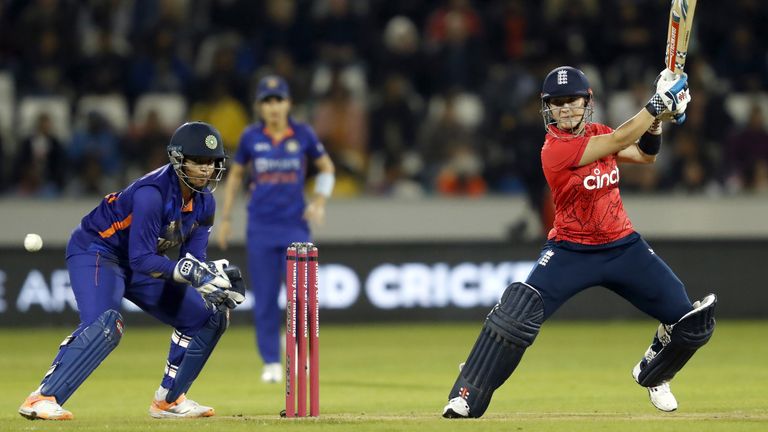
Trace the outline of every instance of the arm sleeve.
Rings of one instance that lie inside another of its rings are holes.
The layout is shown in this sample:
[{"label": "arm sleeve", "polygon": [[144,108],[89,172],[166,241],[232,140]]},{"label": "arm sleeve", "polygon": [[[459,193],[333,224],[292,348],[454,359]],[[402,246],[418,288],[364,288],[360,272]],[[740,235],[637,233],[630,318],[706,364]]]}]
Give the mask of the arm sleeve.
[{"label": "arm sleeve", "polygon": [[191,254],[201,261],[207,261],[207,251],[209,236],[213,226],[215,211],[215,202],[212,198],[206,205],[206,210],[199,221],[197,226],[193,230],[189,237],[180,248],[180,256],[184,256],[187,252]]},{"label": "arm sleeve", "polygon": [[157,278],[172,279],[175,262],[157,253],[157,241],[162,224],[163,202],[160,191],[150,186],[144,186],[134,191],[133,200],[132,222],[129,237],[129,259],[131,269],[137,272],[147,274]]}]

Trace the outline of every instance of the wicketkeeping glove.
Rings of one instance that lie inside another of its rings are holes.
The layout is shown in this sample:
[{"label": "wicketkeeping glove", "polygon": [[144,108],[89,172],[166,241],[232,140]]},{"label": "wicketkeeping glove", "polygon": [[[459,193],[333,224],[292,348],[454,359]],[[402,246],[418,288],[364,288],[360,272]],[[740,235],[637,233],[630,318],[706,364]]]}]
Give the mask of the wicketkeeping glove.
[{"label": "wicketkeeping glove", "polygon": [[192,255],[187,252],[186,256],[178,261],[174,269],[173,277],[176,282],[184,283],[188,283],[202,295],[204,296],[218,290],[231,288],[231,284],[227,278],[225,273],[217,271],[218,267],[217,262],[213,262],[214,269],[210,268],[208,264],[201,262]]},{"label": "wicketkeeping glove", "polygon": [[222,268],[225,275],[231,283],[231,288],[227,289],[218,289],[204,296],[207,302],[221,311],[228,309],[234,309],[245,300],[245,286],[239,267],[232,265]]}]

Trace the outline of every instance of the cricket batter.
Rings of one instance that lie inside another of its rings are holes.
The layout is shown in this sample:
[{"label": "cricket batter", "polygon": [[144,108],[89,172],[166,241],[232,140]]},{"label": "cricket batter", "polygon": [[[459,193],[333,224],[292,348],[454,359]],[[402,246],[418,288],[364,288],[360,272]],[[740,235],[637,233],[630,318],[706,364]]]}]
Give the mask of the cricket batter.
[{"label": "cricket batter", "polygon": [[[320,224],[324,219],[326,200],[331,196],[335,181],[334,164],[310,126],[296,121],[290,117],[291,101],[288,83],[280,76],[267,76],[260,81],[257,89],[255,107],[262,121],[246,128],[241,137],[229,175],[225,190],[222,218],[218,239],[221,248],[226,249],[231,232],[231,215],[234,199],[242,184],[245,170],[250,170],[251,199],[248,204],[247,243],[248,267],[254,299],[253,315],[257,345],[264,364],[261,380],[265,382],[278,382],[282,380],[280,330],[283,317],[278,304],[281,282],[285,274],[285,251],[292,242],[310,242],[309,222]],[[312,200],[305,204],[304,189],[308,162],[312,162],[318,170]]]},{"label": "cricket batter", "polygon": [[[215,213],[215,202],[211,191],[222,177],[226,158],[219,132],[207,123],[193,122],[181,125],[174,133],[168,146],[170,163],[143,176],[121,191],[107,195],[99,205],[83,219],[70,238],[66,252],[66,262],[81,321],[76,330],[62,342],[53,363],[38,388],[29,395],[19,409],[19,413],[28,419],[69,420],[74,416],[62,406],[93,371],[118,346],[124,331],[124,321],[119,311],[122,299],[126,298],[151,315],[174,328],[163,377],[148,412],[154,418],[207,417],[214,415],[214,410],[184,397],[228,325],[229,311],[244,300],[244,288],[239,270],[224,260],[206,262],[206,251]],[[175,262],[163,254],[175,246],[180,246],[180,259]]]},{"label": "cricket batter", "polygon": [[708,341],[714,330],[715,295],[711,294],[692,305],[681,281],[634,229],[624,210],[618,188],[620,177],[618,163],[653,164],[661,146],[661,120],[684,121],[684,112],[690,99],[686,74],[676,76],[666,70],[657,78],[656,92],[642,110],[615,130],[604,125],[590,122],[593,110],[592,91],[585,75],[574,67],[564,66],[552,70],[545,78],[541,95],[543,116],[547,133],[541,154],[542,166],[554,199],[556,210],[555,222],[537,263],[525,282],[516,282],[507,287],[499,302],[487,316],[483,328],[450,393],[442,416],[449,418],[481,417],[487,409],[493,393],[512,374],[526,350],[534,341],[543,322],[571,297],[589,287],[600,285],[613,291],[647,314],[662,322],[650,346],[632,372],[636,382],[647,389],[653,406],[663,411],[674,411],[678,404],[670,389],[669,382],[697,350]]}]

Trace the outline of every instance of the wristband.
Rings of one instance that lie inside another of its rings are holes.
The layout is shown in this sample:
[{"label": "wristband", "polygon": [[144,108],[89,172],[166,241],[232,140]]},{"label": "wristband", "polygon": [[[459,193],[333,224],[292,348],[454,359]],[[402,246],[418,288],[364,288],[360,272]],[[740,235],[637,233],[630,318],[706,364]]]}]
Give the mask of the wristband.
[{"label": "wristband", "polygon": [[661,134],[657,135],[646,132],[640,138],[638,142],[638,148],[644,153],[648,155],[657,155],[660,151],[660,149],[662,142]]},{"label": "wristband", "polygon": [[335,181],[335,174],[328,172],[320,172],[315,179],[315,183],[314,192],[327,198],[331,196],[334,187]]},{"label": "wristband", "polygon": [[660,114],[661,114],[665,111],[666,107],[661,96],[658,94],[654,94],[646,105],[645,108],[654,118],[658,118]]}]

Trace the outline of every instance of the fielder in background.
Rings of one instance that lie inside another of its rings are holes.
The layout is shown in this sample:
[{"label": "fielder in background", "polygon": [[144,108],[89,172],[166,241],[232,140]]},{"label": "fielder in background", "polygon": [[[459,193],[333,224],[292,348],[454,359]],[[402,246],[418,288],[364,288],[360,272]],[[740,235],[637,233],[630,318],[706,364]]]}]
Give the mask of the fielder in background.
[{"label": "fielder in background", "polygon": [[615,130],[604,125],[590,122],[593,109],[592,91],[585,75],[578,69],[565,66],[552,70],[544,80],[542,94],[542,112],[547,133],[541,155],[543,170],[553,194],[556,210],[555,222],[537,263],[525,282],[516,282],[507,287],[499,302],[487,316],[482,330],[451,391],[442,416],[449,418],[481,417],[486,410],[493,394],[514,371],[526,349],[533,343],[543,322],[571,297],[593,285],[606,287],[627,300],[640,310],[661,322],[650,346],[632,372],[637,383],[647,388],[652,404],[661,411],[674,411],[678,404],[670,389],[669,382],[697,350],[708,341],[714,330],[714,308],[716,299],[713,293],[692,304],[681,281],[634,229],[624,210],[618,188],[619,170],[617,163],[649,164],[654,162],[661,146],[661,120],[683,121],[687,104],[690,100],[686,75],[674,75],[665,69],[657,80],[655,93],[643,109]]},{"label": "fielder in background", "polygon": [[[51,367],[45,375],[40,386],[27,397],[18,412],[27,419],[70,420],[74,416],[61,406],[119,343],[124,332],[124,322],[119,312],[122,299],[126,298],[151,315],[174,328],[164,374],[148,412],[154,418],[205,417],[214,415],[214,409],[185,398],[186,394],[228,325],[229,311],[244,300],[244,286],[238,269],[224,260],[206,262],[206,251],[215,213],[215,202],[211,192],[222,178],[226,158],[219,132],[207,123],[193,122],[184,124],[175,131],[168,146],[170,163],[143,176],[120,192],[110,194],[91,212],[83,218],[69,240],[66,252],[66,262],[81,321],[76,330],[62,342]],[[180,259],[175,262],[163,254],[175,246],[180,246]]]},{"label": "fielder in background", "polygon": [[[248,269],[254,300],[253,315],[256,332],[256,341],[264,366],[261,378],[263,382],[280,382],[282,378],[280,331],[283,316],[278,304],[281,282],[285,274],[285,250],[292,242],[311,242],[309,223],[320,224],[324,221],[326,200],[331,196],[335,180],[333,163],[310,126],[296,121],[289,116],[291,101],[289,88],[283,77],[267,76],[258,83],[255,107],[262,121],[248,127],[243,133],[230,170],[225,190],[221,224],[217,233],[219,246],[226,250],[231,232],[231,215],[233,202],[242,184],[245,171],[249,169],[251,198],[248,204],[247,241]],[[304,189],[308,161],[313,163],[318,170],[312,200],[305,204]]]}]

